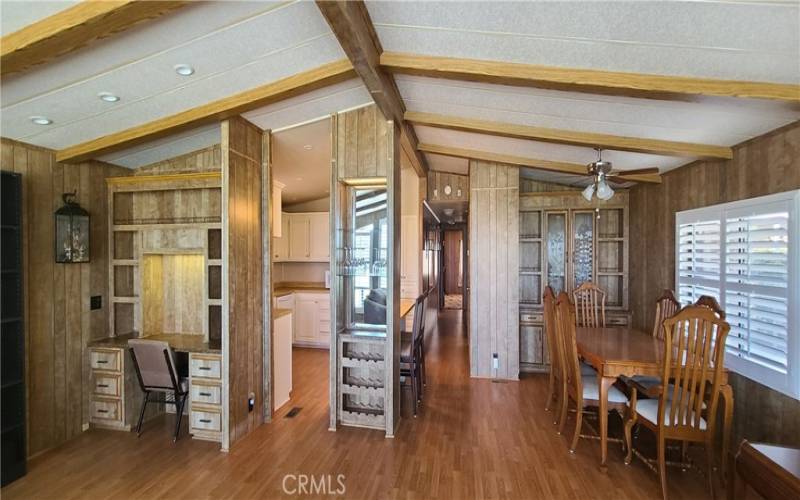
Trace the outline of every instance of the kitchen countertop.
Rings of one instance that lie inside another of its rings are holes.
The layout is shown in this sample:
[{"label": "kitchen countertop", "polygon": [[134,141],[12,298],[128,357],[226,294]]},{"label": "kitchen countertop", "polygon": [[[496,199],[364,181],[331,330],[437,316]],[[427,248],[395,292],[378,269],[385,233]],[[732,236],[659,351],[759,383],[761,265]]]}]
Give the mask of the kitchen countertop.
[{"label": "kitchen countertop", "polygon": [[284,316],[292,314],[292,309],[280,308],[277,308],[273,309],[273,319],[277,319]]},{"label": "kitchen countertop", "polygon": [[210,353],[221,353],[221,347],[218,342],[205,342],[203,335],[181,334],[163,334],[151,335],[144,337],[139,337],[134,333],[114,337],[110,337],[89,342],[88,347],[95,347],[124,348],[128,347],[128,340],[138,338],[149,340],[163,341],[169,343],[173,350],[177,352]]},{"label": "kitchen countertop", "polygon": [[291,294],[296,292],[315,293],[330,293],[330,289],[325,287],[323,282],[282,282],[274,284],[273,297],[279,297]]}]

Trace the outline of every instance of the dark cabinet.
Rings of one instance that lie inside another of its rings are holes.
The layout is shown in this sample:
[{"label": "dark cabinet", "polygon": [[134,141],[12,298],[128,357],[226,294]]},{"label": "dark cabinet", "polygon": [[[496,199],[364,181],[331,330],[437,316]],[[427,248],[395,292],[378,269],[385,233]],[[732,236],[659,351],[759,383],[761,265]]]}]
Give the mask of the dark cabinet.
[{"label": "dark cabinet", "polygon": [[26,450],[25,409],[26,394],[24,382],[24,345],[22,273],[21,180],[20,174],[2,172],[0,182],[0,224],[2,229],[0,268],[0,356],[1,407],[0,424],[1,437],[0,446],[2,455],[0,465],[3,486],[26,474]]}]

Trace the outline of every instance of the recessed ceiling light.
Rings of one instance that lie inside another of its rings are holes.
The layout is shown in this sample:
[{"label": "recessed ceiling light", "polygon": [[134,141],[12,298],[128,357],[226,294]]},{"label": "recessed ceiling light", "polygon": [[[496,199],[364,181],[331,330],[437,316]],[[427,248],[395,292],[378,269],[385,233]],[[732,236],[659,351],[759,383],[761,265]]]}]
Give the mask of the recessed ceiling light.
[{"label": "recessed ceiling light", "polygon": [[42,116],[34,116],[30,117],[30,119],[34,124],[41,125],[49,125],[53,123],[52,120],[46,117]]},{"label": "recessed ceiling light", "polygon": [[116,95],[109,92],[100,92],[97,96],[102,100],[106,102],[116,102],[120,100],[120,98]]},{"label": "recessed ceiling light", "polygon": [[308,150],[312,150],[312,145],[308,144],[303,146],[303,149]]},{"label": "recessed ceiling light", "polygon": [[179,75],[184,76],[188,76],[192,75],[195,71],[193,67],[192,67],[187,64],[179,64],[175,66],[174,67],[175,70]]}]

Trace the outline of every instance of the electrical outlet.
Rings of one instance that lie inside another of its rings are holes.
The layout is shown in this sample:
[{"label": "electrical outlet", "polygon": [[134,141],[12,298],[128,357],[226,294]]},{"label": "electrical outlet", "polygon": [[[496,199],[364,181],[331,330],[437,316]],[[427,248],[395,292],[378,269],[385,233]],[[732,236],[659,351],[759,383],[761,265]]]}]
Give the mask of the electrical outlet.
[{"label": "electrical outlet", "polygon": [[249,395],[248,402],[248,412],[252,412],[254,410],[255,402],[255,394],[251,392]]},{"label": "electrical outlet", "polygon": [[102,296],[91,296],[90,299],[90,310],[97,310],[102,309]]}]

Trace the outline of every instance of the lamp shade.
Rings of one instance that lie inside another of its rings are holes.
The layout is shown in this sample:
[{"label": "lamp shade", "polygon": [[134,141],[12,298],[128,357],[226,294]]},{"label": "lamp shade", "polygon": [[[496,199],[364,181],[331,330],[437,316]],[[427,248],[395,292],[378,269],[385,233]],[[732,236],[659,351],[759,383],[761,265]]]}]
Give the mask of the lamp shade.
[{"label": "lamp shade", "polygon": [[594,193],[595,187],[594,183],[592,183],[583,190],[582,194],[584,198],[588,201],[591,201]]},{"label": "lamp shade", "polygon": [[614,191],[606,182],[604,178],[601,178],[598,183],[597,190],[597,194],[598,198],[604,201],[610,199],[614,195]]}]

